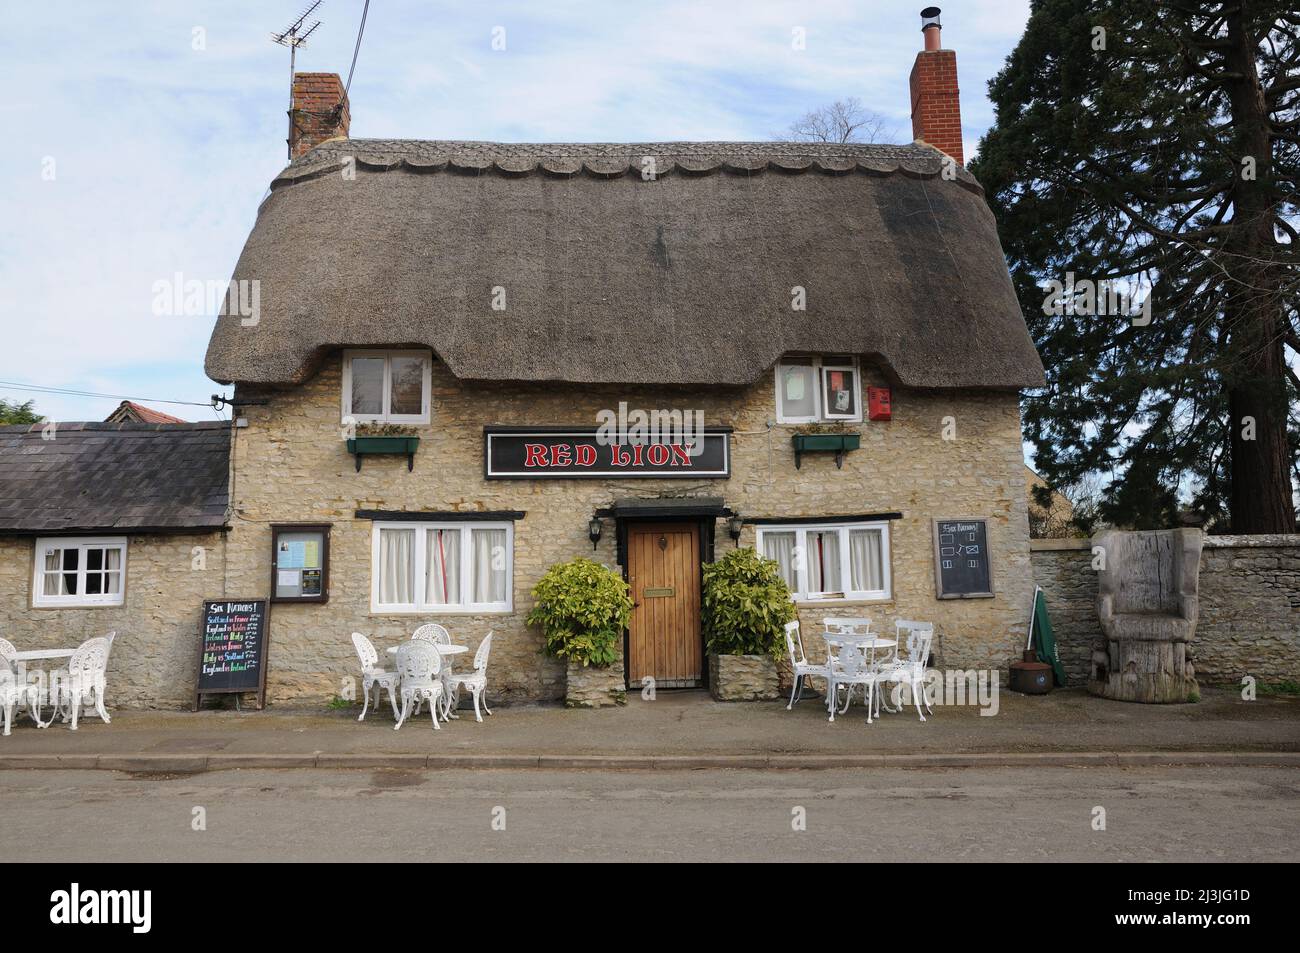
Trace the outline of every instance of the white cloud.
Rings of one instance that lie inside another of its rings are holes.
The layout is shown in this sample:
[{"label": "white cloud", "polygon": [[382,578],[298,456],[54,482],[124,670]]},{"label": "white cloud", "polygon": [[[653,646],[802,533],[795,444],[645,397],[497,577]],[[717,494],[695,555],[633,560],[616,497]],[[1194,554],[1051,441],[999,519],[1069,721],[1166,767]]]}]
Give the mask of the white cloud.
[{"label": "white cloud", "polygon": [[[284,162],[288,53],[267,38],[298,15],[296,2],[33,3],[9,9],[0,42],[0,114],[7,145],[0,155],[0,325],[4,331],[0,378],[133,396],[203,400],[219,388],[201,372],[210,319],[155,317],[150,310],[152,282],[174,275],[224,281],[229,276],[267,184]],[[459,4],[388,0],[372,5],[352,91],[353,136],[525,140],[762,139],[816,105],[853,95],[886,117],[899,139],[910,139],[907,75],[921,41],[917,2],[671,0],[658,4],[596,2]],[[1017,40],[1027,15],[1027,0],[980,0],[944,11],[946,45],[957,49],[968,150],[993,118],[983,88]],[[324,24],[299,56],[299,69],[347,72],[362,3],[332,0],[319,11]],[[114,402],[38,396],[38,408],[61,419],[102,417]],[[507,50],[491,50],[492,27],[506,26]],[[807,49],[791,49],[792,28],[806,28]],[[56,161],[55,181],[41,180],[42,160]],[[193,28],[203,27],[206,50],[192,49]],[[210,416],[203,408],[185,408],[180,416]]]}]

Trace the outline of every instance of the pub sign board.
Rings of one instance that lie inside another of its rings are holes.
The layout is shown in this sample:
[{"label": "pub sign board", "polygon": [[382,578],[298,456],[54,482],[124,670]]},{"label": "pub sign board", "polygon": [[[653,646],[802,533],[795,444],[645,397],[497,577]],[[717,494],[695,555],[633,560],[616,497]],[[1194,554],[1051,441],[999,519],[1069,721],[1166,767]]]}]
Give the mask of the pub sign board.
[{"label": "pub sign board", "polygon": [[934,522],[936,596],[940,599],[976,598],[993,598],[986,519],[939,519]]},{"label": "pub sign board", "polygon": [[635,440],[622,435],[608,436],[596,427],[486,427],[485,432],[485,479],[497,479],[730,478],[730,427],[713,427],[659,439]]},{"label": "pub sign board", "polygon": [[201,622],[199,662],[194,710],[197,711],[204,695],[211,694],[257,692],[259,709],[265,705],[266,654],[268,633],[268,603],[265,599],[257,600],[205,600]]}]

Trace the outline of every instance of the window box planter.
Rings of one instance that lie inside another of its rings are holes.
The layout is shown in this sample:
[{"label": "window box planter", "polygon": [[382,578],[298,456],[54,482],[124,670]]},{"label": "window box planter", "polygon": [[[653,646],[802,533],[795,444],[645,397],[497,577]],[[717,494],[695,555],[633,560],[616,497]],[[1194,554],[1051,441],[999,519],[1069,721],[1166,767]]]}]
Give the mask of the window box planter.
[{"label": "window box planter", "polygon": [[860,448],[860,433],[810,433],[800,434],[796,433],[791,437],[795,452],[796,469],[800,468],[802,455],[806,452],[834,452],[836,456],[836,467],[842,468],[843,456],[848,451]]},{"label": "window box planter", "polygon": [[413,459],[421,438],[414,436],[359,436],[346,441],[347,451],[356,457],[356,470],[361,471],[362,459],[365,455],[406,455],[408,460],[408,472],[413,470]]}]

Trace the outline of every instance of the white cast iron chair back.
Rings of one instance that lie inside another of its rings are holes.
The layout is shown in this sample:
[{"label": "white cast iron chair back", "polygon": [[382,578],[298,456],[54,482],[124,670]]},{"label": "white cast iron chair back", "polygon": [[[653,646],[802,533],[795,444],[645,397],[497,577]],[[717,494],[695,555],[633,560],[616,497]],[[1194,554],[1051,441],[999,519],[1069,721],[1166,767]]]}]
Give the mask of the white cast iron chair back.
[{"label": "white cast iron chair back", "polygon": [[466,674],[457,674],[449,676],[453,686],[464,686],[472,692],[476,721],[481,722],[480,705],[487,714],[492,714],[482,697],[485,692],[488,661],[494,632],[489,631],[476,650],[473,662],[473,672]]},{"label": "white cast iron chair back", "polygon": [[2,656],[8,661],[11,666],[13,665],[13,657],[17,651],[16,647],[11,642],[0,636],[0,656]]},{"label": "white cast iron chair back", "polygon": [[934,639],[934,628],[932,623],[903,620],[897,620],[895,624],[898,641],[906,644],[907,658],[896,662],[891,668],[882,673],[882,679],[898,686],[896,691],[901,694],[902,686],[908,687],[921,721],[926,720],[921,710],[921,702],[924,698],[926,710],[933,713],[926,691],[927,665]]},{"label": "white cast iron chair back", "polygon": [[416,641],[432,641],[444,645],[452,645],[451,637],[447,629],[438,623],[426,623],[416,629],[411,638]]},{"label": "white cast iron chair back", "polygon": [[66,706],[67,714],[65,720],[71,719],[71,730],[77,730],[81,706],[93,702],[96,712],[106,724],[112,721],[104,707],[106,669],[110,640],[105,637],[96,637],[86,641],[75,650],[66,669],[55,673],[51,687],[57,696],[59,706]]},{"label": "white cast iron chair back", "polygon": [[371,689],[375,689],[375,702],[377,708],[383,690],[387,689],[395,718],[399,717],[396,698],[399,679],[398,673],[384,670],[378,663],[378,653],[369,639],[363,634],[354,632],[351,637],[362,668],[362,682],[364,698],[363,710],[357,720],[363,720],[369,708]]},{"label": "white cast iron chair back", "polygon": [[801,699],[805,684],[804,680],[808,675],[828,679],[830,672],[829,665],[816,665],[808,662],[801,637],[799,620],[795,620],[786,624],[784,628],[785,638],[793,675],[791,698],[786,710],[791,710],[794,704]]},{"label": "white cast iron chair back", "polygon": [[443,693],[443,685],[440,677],[441,667],[441,657],[436,648],[423,640],[417,641],[413,640],[400,645],[397,652],[397,670],[401,680],[402,709],[394,730],[398,730],[409,716],[415,700],[428,701],[434,729],[440,730],[439,719],[440,703]]}]

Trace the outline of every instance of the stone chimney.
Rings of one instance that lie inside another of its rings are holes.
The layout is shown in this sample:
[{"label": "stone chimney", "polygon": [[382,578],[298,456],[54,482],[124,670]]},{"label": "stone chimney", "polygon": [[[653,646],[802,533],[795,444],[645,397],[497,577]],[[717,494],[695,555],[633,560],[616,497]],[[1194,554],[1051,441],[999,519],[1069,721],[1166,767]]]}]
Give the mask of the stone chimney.
[{"label": "stone chimney", "polygon": [[910,75],[911,110],[913,137],[939,149],[960,163],[964,164],[955,51],[941,49],[941,27],[938,7],[928,7],[921,11],[924,49],[918,53]]},{"label": "stone chimney", "polygon": [[295,159],[303,155],[316,145],[330,139],[349,136],[350,116],[348,105],[344,100],[344,87],[340,76],[335,73],[299,72],[294,74],[293,84],[292,107],[289,113],[289,158]]}]

